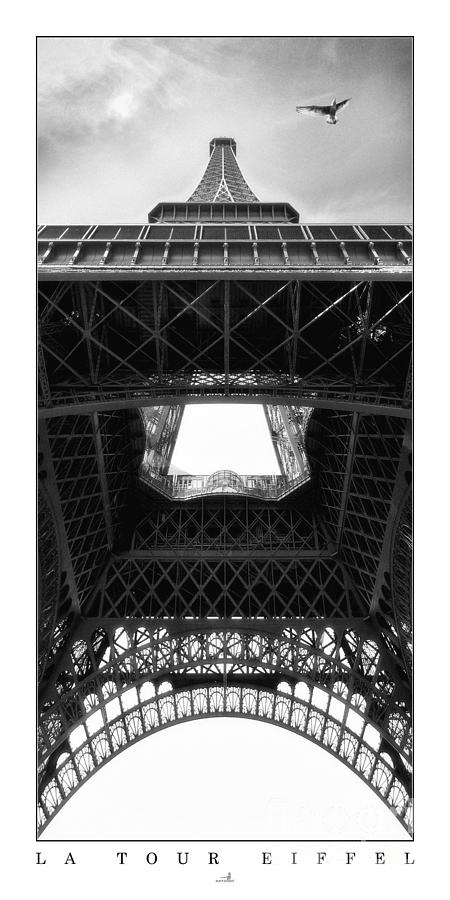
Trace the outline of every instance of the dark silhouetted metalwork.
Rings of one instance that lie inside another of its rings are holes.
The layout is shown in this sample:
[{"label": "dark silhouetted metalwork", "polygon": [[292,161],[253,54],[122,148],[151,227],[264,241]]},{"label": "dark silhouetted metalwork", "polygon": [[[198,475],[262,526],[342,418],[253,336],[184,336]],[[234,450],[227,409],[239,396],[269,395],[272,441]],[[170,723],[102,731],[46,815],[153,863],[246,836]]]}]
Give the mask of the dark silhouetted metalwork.
[{"label": "dark silhouetted metalwork", "polygon": [[[40,831],[87,778],[126,746],[159,729],[197,717],[242,716],[273,722],[315,741],[355,771],[412,831],[411,695],[411,229],[405,225],[304,225],[289,203],[259,203],[239,172],[234,140],[215,137],[204,177],[188,203],[162,203],[149,213],[149,225],[42,226],[39,231],[39,326],[40,430],[39,827]],[[186,402],[250,402],[263,404],[282,475],[273,478],[230,472],[172,475],[170,462]]]}]

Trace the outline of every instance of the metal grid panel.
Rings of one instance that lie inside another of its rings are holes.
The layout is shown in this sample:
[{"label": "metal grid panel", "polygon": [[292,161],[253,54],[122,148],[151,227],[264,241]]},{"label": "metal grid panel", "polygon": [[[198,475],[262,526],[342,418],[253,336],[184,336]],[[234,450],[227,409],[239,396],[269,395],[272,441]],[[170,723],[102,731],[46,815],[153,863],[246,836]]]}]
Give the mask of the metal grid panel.
[{"label": "metal grid panel", "polygon": [[105,391],[119,398],[123,389],[161,393],[162,386],[178,395],[210,389],[214,395],[269,390],[319,398],[324,391],[342,399],[371,395],[374,403],[387,403],[404,410],[411,355],[411,292],[408,285],[363,282],[351,285],[286,282],[181,282],[162,282],[153,286],[147,282],[44,283],[41,289],[41,342],[50,396],[47,405],[87,393],[98,397]]}]

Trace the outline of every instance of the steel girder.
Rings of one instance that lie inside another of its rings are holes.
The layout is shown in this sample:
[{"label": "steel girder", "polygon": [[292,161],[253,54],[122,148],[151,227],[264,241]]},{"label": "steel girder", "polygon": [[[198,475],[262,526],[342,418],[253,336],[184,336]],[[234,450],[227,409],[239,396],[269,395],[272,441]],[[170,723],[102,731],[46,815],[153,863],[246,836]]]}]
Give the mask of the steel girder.
[{"label": "steel girder", "polygon": [[43,417],[81,409],[98,410],[109,405],[155,405],[211,398],[256,398],[261,402],[306,405],[323,405],[372,411],[377,406],[402,416],[409,414],[408,383],[411,350],[410,317],[411,292],[408,284],[389,282],[328,283],[302,282],[287,281],[273,282],[263,281],[245,282],[237,281],[160,281],[149,297],[148,282],[43,282],[40,289],[40,316],[42,359],[45,370]]},{"label": "steel girder", "polygon": [[384,416],[367,416],[333,411],[325,412],[320,411],[313,416],[308,432],[306,446],[309,461],[319,480],[319,507],[322,521],[332,539],[337,545],[339,556],[353,577],[359,593],[369,607],[373,596],[380,559],[393,502],[397,503],[397,479],[405,436],[409,431],[408,423],[397,418]]},{"label": "steel girder", "polygon": [[139,408],[143,420],[146,438],[146,445],[141,467],[147,471],[156,473],[165,476],[168,472],[184,411],[184,407],[179,405],[164,407],[149,407]]},{"label": "steel girder", "polygon": [[69,639],[74,617],[79,612],[80,604],[62,508],[50,449],[46,424],[41,422],[39,432],[38,471],[39,476],[38,499],[38,597],[39,604],[38,621],[38,680],[40,684],[44,679],[47,667]]},{"label": "steel girder", "polygon": [[281,504],[270,504],[262,501],[224,496],[218,497],[210,496],[188,504],[153,500],[137,522],[131,545],[131,552],[144,554],[148,551],[158,554],[166,551],[178,554],[215,552],[228,557],[234,554],[243,554],[249,557],[254,553],[268,557],[274,554],[305,556],[331,556],[336,548],[327,541],[314,510],[293,501]]},{"label": "steel girder", "polygon": [[39,637],[38,678],[40,682],[43,677],[49,657],[54,654],[55,634],[59,618],[65,618],[60,613],[58,598],[60,597],[61,567],[58,531],[54,515],[46,492],[40,486],[38,499],[39,519],[38,526],[39,606]]},{"label": "steel girder", "polygon": [[412,500],[410,486],[405,492],[396,520],[394,534],[391,544],[390,569],[390,591],[382,586],[379,601],[380,613],[387,621],[390,639],[392,640],[392,626],[394,626],[400,645],[406,671],[412,676]]},{"label": "steel girder", "polygon": [[244,555],[239,558],[218,556],[214,551],[211,557],[201,552],[181,557],[176,555],[166,556],[145,554],[145,557],[128,554],[112,559],[105,571],[98,590],[89,605],[89,613],[102,616],[121,616],[160,618],[203,618],[207,617],[272,618],[289,618],[311,616],[325,616],[348,617],[362,612],[362,607],[348,580],[344,569],[336,560],[317,557],[309,558],[276,554],[270,558]]},{"label": "steel girder", "polygon": [[42,466],[51,479],[59,511],[58,536],[65,550],[64,567],[68,572],[75,605],[79,607],[91,591],[111,552],[113,544],[118,540],[123,524],[123,514],[127,505],[130,475],[136,468],[144,447],[143,429],[139,415],[120,411],[107,414],[53,419],[41,427]]}]

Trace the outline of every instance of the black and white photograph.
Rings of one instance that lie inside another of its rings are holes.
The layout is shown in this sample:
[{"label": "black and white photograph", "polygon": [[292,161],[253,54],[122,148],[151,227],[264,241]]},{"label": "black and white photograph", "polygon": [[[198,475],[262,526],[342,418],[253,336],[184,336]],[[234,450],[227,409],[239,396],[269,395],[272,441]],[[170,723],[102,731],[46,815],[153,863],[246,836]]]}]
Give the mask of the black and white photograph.
[{"label": "black and white photograph", "polygon": [[[364,852],[366,862],[408,864],[414,853],[412,517],[412,305],[413,36],[42,36],[37,38],[37,381],[38,385],[37,534],[37,864],[73,866],[99,842],[121,874],[137,859],[149,881],[149,870],[188,870],[191,854],[201,857],[212,892],[239,892],[239,868],[249,853],[259,866],[325,864],[328,856],[348,867]],[[226,854],[230,842],[239,842],[236,860]]]}]

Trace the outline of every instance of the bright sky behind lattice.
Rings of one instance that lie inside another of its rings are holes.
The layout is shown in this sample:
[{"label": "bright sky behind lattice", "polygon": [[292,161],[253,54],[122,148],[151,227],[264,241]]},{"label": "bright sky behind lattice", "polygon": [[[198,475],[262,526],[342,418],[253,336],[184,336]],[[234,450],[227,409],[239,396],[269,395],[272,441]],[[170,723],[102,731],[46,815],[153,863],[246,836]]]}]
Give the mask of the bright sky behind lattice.
[{"label": "bright sky behind lattice", "polygon": [[262,405],[246,404],[217,404],[197,405],[186,405],[172,460],[170,473],[183,472],[193,475],[209,475],[221,469],[230,469],[240,475],[279,475],[280,471]]}]

